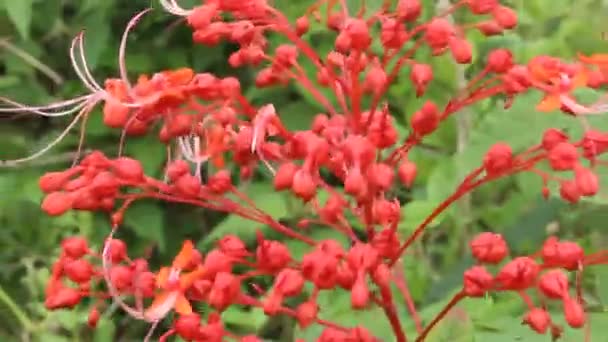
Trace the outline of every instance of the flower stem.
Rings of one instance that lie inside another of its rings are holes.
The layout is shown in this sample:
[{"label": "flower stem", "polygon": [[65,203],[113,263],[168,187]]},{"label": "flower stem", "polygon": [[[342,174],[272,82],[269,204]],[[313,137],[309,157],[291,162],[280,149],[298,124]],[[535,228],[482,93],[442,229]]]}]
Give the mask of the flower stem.
[{"label": "flower stem", "polygon": [[19,308],[19,307],[0,285],[0,301],[4,303],[7,308],[11,311],[16,318],[22,325],[26,331],[32,331],[34,327],[33,323],[27,316],[24,311]]},{"label": "flower stem", "polygon": [[428,334],[436,324],[440,322],[451,309],[461,300],[467,296],[461,291],[454,295],[454,296],[450,301],[440,312],[429,324],[429,325],[425,327],[424,331],[420,334],[416,340],[418,342],[424,341]]}]

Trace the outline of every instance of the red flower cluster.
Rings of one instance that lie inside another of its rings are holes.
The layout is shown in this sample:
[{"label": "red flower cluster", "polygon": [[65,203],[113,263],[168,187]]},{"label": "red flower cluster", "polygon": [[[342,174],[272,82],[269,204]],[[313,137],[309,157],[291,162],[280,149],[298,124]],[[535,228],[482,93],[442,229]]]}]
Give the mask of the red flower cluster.
[{"label": "red flower cluster", "polygon": [[[550,314],[545,308],[547,300],[561,300],[566,323],[573,328],[580,328],[586,324],[586,316],[583,306],[583,301],[580,294],[580,274],[585,266],[608,262],[608,255],[604,252],[586,255],[584,251],[578,244],[568,241],[560,241],[555,237],[549,237],[538,252],[530,256],[522,256],[514,258],[502,266],[496,275],[492,275],[484,266],[473,266],[464,273],[464,283],[462,291],[455,297],[459,299],[465,297],[480,297],[490,292],[501,291],[512,291],[519,294],[529,309],[524,319],[524,323],[540,334],[546,333],[550,327],[554,340],[561,335],[563,328],[552,321]],[[482,264],[497,264],[503,261],[510,253],[506,242],[500,234],[486,232],[478,235],[470,242],[471,251],[475,259]],[[576,282],[577,292],[576,296],[572,296],[570,292],[570,283],[567,275],[564,271],[577,272]],[[539,295],[541,306],[535,306],[526,291],[534,291]],[[535,259],[540,258],[540,262]]]},{"label": "red flower cluster", "polygon": [[[559,183],[561,197],[570,203],[598,193],[599,184],[595,169],[604,163],[597,158],[608,149],[608,133],[589,129],[578,142],[556,129],[547,129],[538,145],[520,153],[500,141],[489,149],[479,167],[468,174],[458,188],[409,236],[400,236],[396,230],[401,218],[401,203],[389,191],[400,184],[410,188],[416,180],[417,166],[407,153],[440,126],[449,116],[484,99],[500,95],[507,98],[507,107],[517,95],[536,89],[546,95],[537,108],[543,110],[561,109],[564,113],[579,117],[600,112],[606,107],[602,102],[588,106],[578,103],[571,93],[576,87],[604,85],[607,60],[600,55],[581,57],[581,62],[569,63],[543,55],[522,66],[516,63],[509,49],[497,49],[489,53],[484,69],[444,106],[428,100],[410,116],[408,136],[400,137],[384,95],[404,68],[409,68],[409,80],[418,97],[424,96],[434,77],[430,63],[414,59],[415,51],[428,47],[434,56],[450,53],[455,63],[468,64],[473,60],[471,44],[466,38],[466,30],[477,29],[488,37],[516,27],[517,13],[495,0],[462,0],[423,23],[420,0],[400,0],[394,8],[387,2],[372,14],[363,7],[356,15],[336,0],[319,1],[293,23],[265,0],[208,0],[193,9],[183,9],[172,0],[161,0],[164,10],[184,18],[192,29],[194,43],[214,45],[226,39],[240,47],[227,60],[231,67],[257,66],[256,87],[272,87],[298,81],[324,109],[307,128],[293,132],[283,125],[281,109],[269,104],[256,107],[242,94],[239,79],[181,69],[140,76],[134,86],[129,82],[124,62],[126,35],[145,12],[138,14],[127,27],[119,55],[120,78],[108,79],[102,87],[95,82],[83,61],[77,62],[77,50],[82,48],[82,34],[73,41],[71,55],[78,73],[91,94],[46,107],[18,106],[11,111],[33,111],[44,116],[61,107],[64,115],[79,112],[68,130],[102,101],[105,125],[122,129],[123,135],[139,135],[155,131],[172,152],[163,180],[147,176],[138,160],[126,157],[111,158],[97,151],[89,154],[68,170],[48,173],[40,178],[40,188],[47,194],[41,208],[52,217],[72,210],[105,211],[111,216],[112,230],[101,251],[92,251],[84,239],[76,237],[65,240],[46,292],[48,309],[72,308],[85,297],[96,299],[88,322],[94,327],[105,302],[115,301],[134,318],[156,324],[174,310],[177,318],[161,340],[176,334],[189,341],[221,341],[227,337],[250,342],[260,340],[253,336],[235,336],[224,327],[220,314],[230,305],[244,305],[262,308],[267,315],[286,314],[294,317],[302,328],[315,324],[326,326],[318,341],[377,341],[364,327],[344,327],[319,318],[318,292],[338,288],[350,293],[353,310],[363,310],[375,304],[385,312],[398,342],[408,341],[395,305],[393,266],[425,230],[429,223],[459,198],[485,183],[524,171],[539,175],[545,184]],[[284,243],[259,236],[256,249],[250,251],[237,236],[223,236],[211,251],[199,251],[187,240],[171,265],[152,272],[144,259],[129,259],[125,243],[114,238],[131,203],[146,198],[183,203],[236,215],[267,226],[289,238],[299,240],[311,247],[301,259],[296,259]],[[584,266],[607,263],[607,253],[586,254],[578,245],[549,238],[538,255],[513,258],[494,275],[479,264],[465,271],[463,291],[428,325],[417,327],[420,342],[453,305],[464,297],[478,297],[493,291],[512,291],[520,294],[530,308],[524,321],[538,333],[561,331],[544,308],[533,304],[524,291],[535,290],[547,300],[561,300],[568,325],[577,329],[587,322],[580,296],[570,296],[568,278],[562,270],[581,272]],[[348,237],[353,243],[346,247],[333,240],[315,241],[295,227],[289,227],[259,209],[234,183],[250,178],[260,165],[274,175],[274,190],[288,192],[313,208],[316,215],[301,222],[317,222]],[[471,241],[472,254],[482,264],[499,265],[510,252],[502,236],[485,232]],[[303,39],[312,25],[322,25],[335,34],[334,49],[323,56]],[[256,296],[245,293],[241,285],[260,275],[273,277],[273,288]],[[460,9],[484,17],[475,23],[455,24],[446,17]],[[204,320],[192,311],[192,302],[204,302],[214,309]],[[282,34],[289,42],[269,51],[267,33]],[[212,162],[215,171],[204,181],[200,174],[200,165]],[[365,238],[359,237],[346,216],[353,216],[365,230]],[[315,65],[316,75],[307,75],[300,63],[304,57]],[[342,182],[342,188],[329,185],[320,171],[330,173]],[[406,287],[400,287],[414,319],[418,318]],[[303,294],[307,300],[292,308],[285,299]],[[317,200],[321,190],[330,194],[325,204]],[[329,8],[323,19],[318,7],[323,3]],[[572,179],[564,179],[556,173],[572,172]],[[381,53],[371,46],[376,40],[381,44]],[[312,291],[304,293],[304,284],[312,285]],[[545,162],[551,171],[539,168]],[[542,195],[550,195],[546,185]]]}]

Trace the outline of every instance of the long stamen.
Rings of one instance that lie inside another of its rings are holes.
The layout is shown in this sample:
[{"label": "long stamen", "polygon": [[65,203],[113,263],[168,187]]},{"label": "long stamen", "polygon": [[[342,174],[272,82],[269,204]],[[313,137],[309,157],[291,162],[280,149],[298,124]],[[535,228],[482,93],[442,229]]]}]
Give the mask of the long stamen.
[{"label": "long stamen", "polygon": [[[42,116],[55,117],[68,115],[77,111],[86,105],[86,103],[90,101],[93,95],[88,95],[44,106],[29,106],[7,98],[0,97],[0,102],[4,102],[14,106],[15,107],[0,108],[0,113],[22,113],[26,112],[38,114]],[[72,108],[54,112],[48,110],[68,108],[66,107],[72,107]]]},{"label": "long stamen", "polygon": [[119,58],[118,56],[119,69],[121,78],[125,83],[130,90],[131,85],[127,77],[127,72],[125,59],[126,45],[127,39],[129,34],[132,29],[137,23],[141,17],[153,9],[149,8],[142,11],[133,17],[129,22],[123,34],[120,45],[119,50]]},{"label": "long stamen", "polygon": [[74,70],[87,89],[88,89],[93,93],[97,93],[99,90],[87,79],[83,73],[76,57],[75,51],[77,46],[78,40],[81,39],[82,31],[73,39],[71,45],[69,53],[72,66]]},{"label": "long stamen", "polygon": [[64,139],[71,130],[79,121],[83,116],[87,115],[97,102],[93,102],[88,106],[84,107],[81,111],[71,122],[64,130],[61,134],[45,147],[37,152],[27,157],[22,158],[13,160],[0,161],[0,167],[13,167],[21,163],[27,162],[37,158],[41,156],[52,148]]},{"label": "long stamen", "polygon": [[84,51],[84,32],[82,32],[80,36],[79,43],[79,47],[80,51],[81,61],[85,74],[92,85],[93,85],[100,91],[104,91],[102,87],[98,84],[92,75],[90,71],[86,62],[86,59]]},{"label": "long stamen", "polygon": [[170,0],[160,0],[160,3],[163,8],[164,9],[168,12],[172,14],[177,16],[181,16],[185,17],[189,15],[193,11],[184,9],[178,5],[176,1],[174,0],[168,1]]}]

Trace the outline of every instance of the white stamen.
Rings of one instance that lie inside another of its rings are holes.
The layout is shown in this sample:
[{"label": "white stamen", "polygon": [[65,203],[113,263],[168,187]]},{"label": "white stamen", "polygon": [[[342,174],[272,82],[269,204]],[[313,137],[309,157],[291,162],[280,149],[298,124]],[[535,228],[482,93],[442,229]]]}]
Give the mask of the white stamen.
[{"label": "white stamen", "polygon": [[125,59],[126,45],[128,36],[131,30],[137,23],[141,17],[151,11],[153,9],[149,8],[142,11],[133,17],[129,22],[122,36],[122,37],[119,49],[119,58],[118,56],[119,69],[121,78],[128,88],[131,88],[131,85],[127,77],[127,72]]}]

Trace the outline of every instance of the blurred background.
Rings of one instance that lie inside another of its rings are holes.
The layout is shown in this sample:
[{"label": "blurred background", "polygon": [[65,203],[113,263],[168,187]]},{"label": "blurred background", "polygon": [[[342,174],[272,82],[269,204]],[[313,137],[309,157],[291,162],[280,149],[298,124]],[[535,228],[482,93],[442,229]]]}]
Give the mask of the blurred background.
[{"label": "blurred background", "polygon": [[[109,229],[106,216],[75,211],[54,219],[44,216],[39,207],[42,195],[38,187],[38,177],[47,171],[69,167],[80,136],[76,129],[62,143],[31,163],[0,170],[0,341],[138,341],[144,336],[148,326],[130,319],[114,308],[105,311],[96,331],[86,327],[88,311],[86,303],[71,311],[47,312],[44,307],[44,290],[50,265],[59,253],[60,240],[74,234],[85,235],[97,248]],[[490,230],[504,233],[515,254],[535,252],[550,233],[577,241],[590,251],[608,247],[607,221],[608,177],[604,177],[602,192],[597,198],[574,205],[567,205],[557,198],[542,200],[540,178],[523,174],[482,188],[439,217],[420,243],[416,244],[402,266],[414,299],[423,318],[432,317],[461,285],[463,270],[473,264],[466,243],[475,232]],[[31,104],[44,104],[86,93],[69,64],[68,50],[72,37],[85,28],[87,61],[98,82],[117,75],[117,48],[124,26],[135,13],[151,5],[149,0],[0,0],[0,96]],[[503,100],[486,101],[453,117],[410,156],[419,164],[419,176],[413,190],[395,189],[404,204],[400,231],[406,235],[452,192],[462,175],[478,166],[485,151],[496,141],[505,141],[519,151],[539,142],[543,130],[553,126],[580,135],[579,123],[562,115],[534,113],[538,93],[520,97],[509,110],[503,110]],[[519,63],[543,53],[571,59],[577,52],[590,53],[608,50],[607,0],[525,0],[503,2],[519,12],[520,25],[515,31],[487,39],[473,31],[468,36],[474,44],[474,63],[466,68],[456,67],[447,56],[433,59],[436,80],[425,97],[444,105],[461,83],[481,70],[488,51],[499,46],[512,49]],[[128,40],[127,63],[132,80],[139,74],[186,66],[223,75],[236,75],[242,80],[245,93],[254,104],[274,103],[289,128],[303,130],[320,108],[299,85],[262,91],[252,87],[253,69],[232,70],[225,62],[234,47],[226,43],[213,48],[193,45],[190,31],[180,20],[157,10],[143,18]],[[137,203],[127,214],[120,238],[128,242],[130,256],[149,255],[152,266],[171,259],[184,238],[195,240],[200,248],[209,249],[217,238],[229,232],[238,235],[253,246],[255,227],[244,220],[195,208],[151,202]],[[537,336],[520,324],[524,309],[519,298],[509,295],[462,302],[427,341],[549,341],[549,336]],[[43,118],[30,115],[5,115],[0,118],[0,160],[24,157],[42,148],[64,129],[71,118]],[[289,318],[277,317],[268,320],[259,309],[231,308],[223,316],[228,327],[239,333],[257,333],[269,341],[292,341],[296,336],[311,340],[320,333],[316,327],[300,332]],[[608,268],[585,271],[583,291],[591,313],[592,341],[608,342]],[[383,340],[391,341],[390,328],[378,318],[379,311],[354,312],[349,309],[349,294],[340,292],[320,296],[323,318],[350,325],[363,324]],[[297,204],[270,189],[268,174],[261,171],[245,189],[261,208],[286,222],[293,222],[302,213]],[[153,136],[128,139],[126,153],[141,160],[149,174],[160,175],[165,162],[164,148]],[[390,108],[404,133],[408,116],[421,105],[404,73],[389,93]],[[103,127],[98,110],[91,115],[86,130],[85,149],[98,149],[115,156],[118,146],[119,132]],[[275,0],[276,5],[294,20],[310,2]],[[330,49],[333,35],[315,29],[308,37],[320,50]],[[583,332],[566,329],[564,341],[583,341]],[[477,21],[466,11],[459,11],[454,18],[459,22]],[[402,302],[399,309],[413,337],[412,324]],[[318,226],[310,233],[320,239],[332,235]],[[436,1],[425,1],[425,18],[435,11]],[[608,116],[593,121],[594,126],[608,130]],[[296,257],[305,251],[304,246],[288,242]],[[179,0],[186,9],[198,1]],[[423,61],[429,56],[424,49],[416,57]],[[563,323],[558,306],[554,318]],[[382,1],[367,1],[371,8]],[[271,43],[278,43],[281,37],[271,37]],[[311,65],[305,65],[312,75],[315,71]],[[594,96],[589,91],[580,96]]]}]

